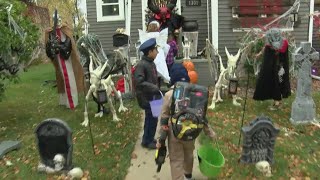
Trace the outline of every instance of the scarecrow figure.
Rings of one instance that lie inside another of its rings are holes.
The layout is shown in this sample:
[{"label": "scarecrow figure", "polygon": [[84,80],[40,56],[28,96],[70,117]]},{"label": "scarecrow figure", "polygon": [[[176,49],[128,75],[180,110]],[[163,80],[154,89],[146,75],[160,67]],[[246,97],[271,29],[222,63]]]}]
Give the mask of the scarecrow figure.
[{"label": "scarecrow figure", "polygon": [[73,109],[78,105],[78,93],[83,91],[84,85],[84,76],[82,67],[80,63],[80,59],[76,49],[76,44],[73,38],[72,31],[66,24],[61,24],[61,19],[57,13],[56,10],[53,18],[54,22],[54,27],[47,29],[45,34],[46,52],[47,56],[51,59],[55,69],[56,75],[57,87],[59,95],[59,104],[64,105],[68,108]]}]

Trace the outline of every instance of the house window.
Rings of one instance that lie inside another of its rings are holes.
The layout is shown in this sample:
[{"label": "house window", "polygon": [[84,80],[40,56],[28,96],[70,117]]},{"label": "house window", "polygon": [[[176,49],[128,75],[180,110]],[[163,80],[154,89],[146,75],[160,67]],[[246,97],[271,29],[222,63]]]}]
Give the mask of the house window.
[{"label": "house window", "polygon": [[276,19],[290,9],[293,3],[289,0],[275,0],[271,1],[249,0],[230,0],[232,8],[232,24],[234,32],[241,31],[247,31],[253,28],[260,28],[272,22],[268,27],[277,27],[283,30],[288,31],[292,31],[293,29],[294,22],[288,18],[284,18],[280,20],[274,20]]},{"label": "house window", "polygon": [[97,18],[97,22],[108,21],[118,21],[125,20],[124,15],[124,0],[96,0]]}]

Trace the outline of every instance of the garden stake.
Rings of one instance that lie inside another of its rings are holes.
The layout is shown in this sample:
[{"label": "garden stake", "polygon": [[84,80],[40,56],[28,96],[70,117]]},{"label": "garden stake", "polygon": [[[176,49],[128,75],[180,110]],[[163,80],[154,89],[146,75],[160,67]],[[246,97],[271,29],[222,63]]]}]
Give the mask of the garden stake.
[{"label": "garden stake", "polygon": [[[93,153],[95,155],[94,144],[91,128],[90,119],[88,122],[89,128],[89,130],[91,142]],[[84,75],[83,80],[84,93],[85,107],[85,112],[87,112],[87,103],[86,98],[85,94],[86,96],[86,91],[87,87],[86,86],[85,79],[86,79]],[[87,115],[88,117],[88,114]]]},{"label": "garden stake", "polygon": [[243,112],[241,122],[240,132],[238,144],[238,148],[240,146],[241,136],[241,130],[243,126],[244,117],[246,109],[246,105],[248,93],[249,83],[249,76],[250,72],[248,70],[247,83],[246,91],[245,95],[245,99],[243,107]]}]

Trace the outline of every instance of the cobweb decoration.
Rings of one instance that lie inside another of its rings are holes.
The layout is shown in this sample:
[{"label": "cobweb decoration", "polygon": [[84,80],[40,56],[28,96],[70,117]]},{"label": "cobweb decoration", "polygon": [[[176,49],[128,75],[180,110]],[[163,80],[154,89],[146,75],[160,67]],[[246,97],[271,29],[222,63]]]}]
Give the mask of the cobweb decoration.
[{"label": "cobweb decoration", "polygon": [[[264,44],[264,36],[268,29],[275,27],[283,29],[283,36],[288,40],[289,44],[289,53],[293,52],[296,46],[295,40],[293,36],[288,32],[284,30],[289,30],[293,29],[294,23],[292,15],[295,13],[298,13],[300,6],[300,0],[296,0],[290,8],[284,13],[273,20],[269,23],[265,25],[260,25],[259,28],[252,28],[248,31],[247,31],[245,35],[241,37],[239,45],[240,45],[241,53],[240,62],[244,63],[245,61],[249,65],[253,67],[254,74],[257,75],[260,70],[261,62],[259,59],[263,52],[262,52]],[[294,64],[292,61],[290,68],[290,73],[294,73]]]},{"label": "cobweb decoration", "polygon": [[221,59],[221,57],[218,53],[218,51],[211,43],[209,39],[206,39],[205,55],[207,60],[208,60],[209,69],[211,77],[214,78],[215,82],[217,82],[220,70],[219,67],[219,56]]}]

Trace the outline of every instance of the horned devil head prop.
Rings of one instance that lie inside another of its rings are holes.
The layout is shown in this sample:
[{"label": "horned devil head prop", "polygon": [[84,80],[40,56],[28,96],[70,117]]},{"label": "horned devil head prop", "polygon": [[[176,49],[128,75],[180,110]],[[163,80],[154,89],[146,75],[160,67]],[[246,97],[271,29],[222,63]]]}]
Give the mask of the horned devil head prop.
[{"label": "horned devil head prop", "polygon": [[[225,51],[228,59],[227,66],[227,68],[224,67],[223,64],[221,57],[218,53],[218,55],[220,63],[220,72],[218,80],[215,85],[215,88],[213,97],[211,105],[210,104],[209,109],[214,109],[215,107],[215,103],[223,101],[220,93],[222,89],[224,89],[228,88],[230,78],[236,78],[236,74],[235,72],[240,55],[240,48],[235,56],[229,53],[227,48],[225,46]],[[237,102],[237,100],[241,100],[241,98],[236,96],[237,95],[233,95],[233,104],[236,106],[240,106],[241,104]]]},{"label": "horned devil head prop", "polygon": [[[89,66],[90,76],[90,87],[88,92],[86,96],[86,104],[89,99],[91,94],[97,99],[99,99],[98,95],[98,91],[105,91],[108,104],[109,104],[113,117],[113,121],[118,121],[120,120],[117,116],[112,100],[111,96],[113,91],[115,93],[120,102],[120,106],[118,110],[119,112],[123,111],[127,111],[127,107],[124,107],[121,95],[122,94],[118,91],[117,91],[111,78],[111,76],[107,76],[104,80],[102,77],[104,71],[108,64],[107,60],[103,65],[102,67],[101,63],[96,69],[93,69],[93,60],[94,56],[90,53],[90,62]],[[85,105],[84,120],[81,125],[87,126],[89,122],[87,109],[87,105]],[[104,112],[102,111],[104,110],[103,106],[103,102],[97,102],[99,107],[101,107],[101,108],[98,113],[95,114],[95,117],[102,117]]]}]

